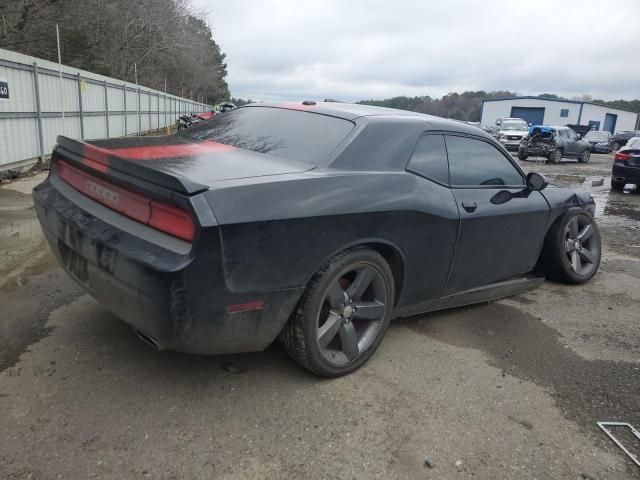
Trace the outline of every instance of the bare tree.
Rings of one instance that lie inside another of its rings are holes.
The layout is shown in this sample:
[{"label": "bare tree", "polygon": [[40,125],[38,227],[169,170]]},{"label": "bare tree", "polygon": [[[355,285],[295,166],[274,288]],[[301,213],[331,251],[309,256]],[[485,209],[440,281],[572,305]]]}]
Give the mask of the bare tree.
[{"label": "bare tree", "polygon": [[134,65],[138,66],[138,83],[161,89],[166,79],[170,93],[186,95],[212,103],[229,98],[229,93],[225,78],[227,74],[224,55],[212,37],[211,29],[202,15],[194,12],[188,0],[0,0],[9,5],[0,7],[0,44],[6,48],[50,60],[56,61],[55,23],[60,25],[63,60],[65,64],[129,81],[134,81]]}]

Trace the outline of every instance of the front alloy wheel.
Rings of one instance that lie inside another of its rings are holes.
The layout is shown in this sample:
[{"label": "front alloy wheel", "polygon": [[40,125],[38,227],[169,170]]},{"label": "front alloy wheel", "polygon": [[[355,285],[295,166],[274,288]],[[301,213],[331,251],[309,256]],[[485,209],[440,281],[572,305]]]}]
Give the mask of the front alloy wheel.
[{"label": "front alloy wheel", "polygon": [[571,269],[578,275],[582,277],[590,275],[597,266],[599,262],[600,251],[600,243],[599,238],[596,242],[594,238],[595,227],[591,220],[585,216],[575,216],[568,223],[565,230],[565,245],[566,259]]},{"label": "front alloy wheel", "polygon": [[601,239],[599,230],[592,216],[584,211],[574,211],[566,214],[553,225],[549,231],[545,240],[542,256],[545,274],[550,279],[561,282],[578,284],[586,282],[595,274],[599,267],[601,255]]},{"label": "front alloy wheel", "polygon": [[352,372],[364,364],[373,353],[382,339],[390,321],[394,297],[393,275],[386,261],[376,252],[367,248],[359,248],[341,253],[328,262],[313,278],[299,303],[299,307],[281,333],[280,338],[290,356],[299,364],[317,374],[329,377],[336,377]]}]

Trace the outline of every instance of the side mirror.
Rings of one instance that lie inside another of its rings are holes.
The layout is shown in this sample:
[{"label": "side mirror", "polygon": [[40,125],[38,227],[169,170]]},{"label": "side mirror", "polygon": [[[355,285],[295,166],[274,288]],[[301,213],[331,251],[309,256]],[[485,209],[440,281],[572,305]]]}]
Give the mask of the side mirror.
[{"label": "side mirror", "polygon": [[538,191],[542,190],[548,186],[548,183],[544,176],[534,172],[532,172],[527,175],[526,180],[526,187],[533,191]]},{"label": "side mirror", "polygon": [[502,123],[498,120],[496,120],[495,123],[496,126],[500,126],[501,124]]}]

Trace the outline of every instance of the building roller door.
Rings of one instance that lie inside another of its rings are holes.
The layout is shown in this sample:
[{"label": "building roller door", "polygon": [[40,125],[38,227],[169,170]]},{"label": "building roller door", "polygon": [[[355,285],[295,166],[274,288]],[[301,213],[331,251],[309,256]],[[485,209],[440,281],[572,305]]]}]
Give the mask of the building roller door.
[{"label": "building roller door", "polygon": [[544,125],[544,119],[545,107],[517,107],[515,106],[511,108],[511,118],[520,118],[524,119],[528,123],[534,125]]}]

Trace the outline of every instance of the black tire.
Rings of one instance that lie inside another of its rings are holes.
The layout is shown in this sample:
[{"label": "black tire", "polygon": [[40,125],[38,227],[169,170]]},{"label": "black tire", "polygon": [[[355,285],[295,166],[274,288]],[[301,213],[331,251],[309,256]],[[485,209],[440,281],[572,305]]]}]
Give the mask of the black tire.
[{"label": "black tire", "polygon": [[620,143],[616,141],[616,142],[613,143],[612,148],[612,149],[616,151],[620,149],[621,147]]},{"label": "black tire", "polygon": [[[590,280],[597,271],[600,263],[601,253],[601,239],[599,230],[592,216],[584,211],[573,211],[566,214],[556,221],[547,234],[543,248],[542,257],[542,265],[546,277],[557,282],[573,284],[581,284]],[[571,229],[576,233],[573,239]],[[576,245],[575,240],[581,245]]]},{"label": "black tire", "polygon": [[[381,255],[369,248],[356,248],[341,253],[332,258],[311,280],[294,313],[280,334],[280,339],[290,357],[303,367],[320,376],[337,377],[350,373],[362,366],[372,355],[382,340],[390,322],[394,303],[394,286],[393,275],[389,266]],[[351,297],[349,291],[356,292],[358,280],[364,271],[373,278],[357,300],[356,293]],[[358,308],[366,312],[362,307],[366,304],[375,307],[380,313],[380,318],[367,320],[358,315]],[[343,307],[331,305],[336,298],[344,294]],[[348,339],[355,335],[356,343],[350,343],[357,351],[344,344],[343,338]],[[346,312],[351,298],[355,299],[351,313]],[[322,337],[330,338],[328,345],[321,346]],[[339,328],[328,327],[330,321]],[[383,304],[384,312],[380,309],[379,304]]]},{"label": "black tire", "polygon": [[529,155],[519,150],[518,152],[518,156],[519,160],[523,160],[523,161],[527,159]]},{"label": "black tire", "polygon": [[622,182],[616,181],[612,179],[611,182],[611,189],[617,191],[622,192],[624,188],[625,184],[625,182]]},{"label": "black tire", "polygon": [[590,149],[588,147],[587,150],[586,148],[578,159],[578,162],[581,163],[588,163],[590,159],[591,153]]},{"label": "black tire", "polygon": [[549,162],[556,164],[560,163],[561,160],[563,155],[562,154],[562,150],[560,149],[556,149],[549,153]]}]

